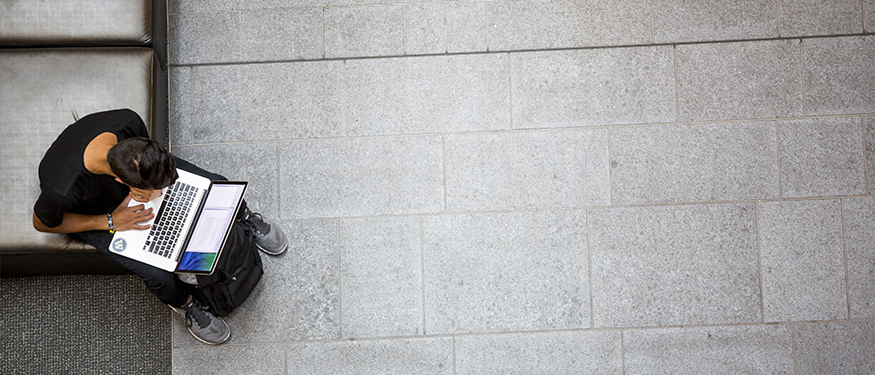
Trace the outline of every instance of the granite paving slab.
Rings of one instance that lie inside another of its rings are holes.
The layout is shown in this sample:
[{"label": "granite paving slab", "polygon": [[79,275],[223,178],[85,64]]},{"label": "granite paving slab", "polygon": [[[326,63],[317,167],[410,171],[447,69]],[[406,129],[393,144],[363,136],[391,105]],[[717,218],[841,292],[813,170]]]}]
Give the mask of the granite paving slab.
[{"label": "granite paving slab", "polygon": [[875,59],[875,35],[835,38],[817,38],[803,40],[805,75],[805,109],[807,115],[834,115],[868,113],[875,113],[875,81],[875,72],[871,68]]},{"label": "granite paving slab", "polygon": [[548,332],[490,335],[463,335],[455,338],[456,374],[561,374],[623,374],[621,333],[617,331],[559,331]]},{"label": "granite paving slab", "polygon": [[626,374],[787,374],[794,373],[793,327],[789,325],[756,325],[748,326],[688,327],[629,330],[624,332],[625,358]]},{"label": "granite paving slab", "polygon": [[349,131],[351,136],[457,132],[511,129],[508,56],[504,54],[381,59],[351,60],[346,62],[347,100]]},{"label": "granite paving slab", "polygon": [[875,323],[870,322],[847,322],[802,324],[796,325],[797,367],[798,373],[813,374],[862,374],[875,372],[875,364],[872,360],[875,355]]},{"label": "granite paving slab", "polygon": [[445,136],[445,185],[447,210],[452,211],[480,211],[543,208],[568,208],[610,205],[610,191],[607,130],[601,129],[584,129],[507,133],[455,135]]},{"label": "granite paving slab", "polygon": [[589,328],[591,324],[590,318],[585,211],[572,210],[481,214],[439,215],[423,217],[423,262],[426,321],[426,335],[442,334]]},{"label": "granite paving slab", "polygon": [[865,166],[866,162],[862,130],[859,118],[822,118],[817,119],[778,121],[779,126],[782,194],[784,198],[836,196],[866,194]]},{"label": "granite paving slab", "polygon": [[755,198],[767,199],[779,197],[779,172],[776,127],[774,122],[733,123],[611,128],[611,146],[612,200],[615,205],[672,203],[741,200]]},{"label": "granite paving slab", "polygon": [[826,320],[848,319],[848,311],[842,222],[841,201],[837,199],[766,202],[758,202],[760,244],[762,273],[763,319],[767,322]]},{"label": "granite paving slab", "polygon": [[775,40],[750,42],[682,45],[677,46],[678,117],[680,121],[700,121],[789,117],[803,115],[803,86],[801,44],[799,40]]},{"label": "granite paving slab", "polygon": [[342,337],[347,338],[416,336],[424,334],[421,228],[420,217],[400,217],[341,220],[339,225],[342,305]]},{"label": "granite paving slab", "polygon": [[444,208],[442,141],[440,136],[422,136],[416,137],[362,138],[287,142],[279,144],[279,154],[280,218],[285,219],[324,218],[441,212]]},{"label": "granite paving slab", "polygon": [[651,42],[651,5],[645,2],[635,2],[623,3],[606,0],[517,0],[488,2],[489,35],[489,50],[496,51],[563,48],[614,45],[639,45]]},{"label": "granite paving slab", "polygon": [[522,53],[511,54],[512,107],[514,129],[571,127],[624,124],[675,122],[677,118],[676,105],[674,56],[672,48],[667,46],[633,48],[578,50]]},{"label": "granite paving slab", "polygon": [[861,2],[856,0],[837,0],[826,2],[811,0],[780,0],[781,14],[781,37],[791,37],[821,35],[835,35],[861,33],[863,31]]},{"label": "granite paving slab", "polygon": [[380,374],[453,374],[453,339],[449,337],[385,340],[365,340],[329,342],[292,343],[287,345],[287,374],[327,374],[350,375],[367,373]]},{"label": "granite paving slab", "polygon": [[653,27],[654,43],[669,43],[753,39],[773,38],[778,36],[778,3],[770,0],[735,0],[731,1],[719,0],[696,1],[692,2],[680,0],[655,0],[653,14],[654,23]]},{"label": "granite paving slab", "polygon": [[752,323],[761,321],[761,305],[756,237],[756,208],[752,203],[720,204],[590,209],[589,234],[592,274],[593,323],[595,328]]},{"label": "granite paving slab", "polygon": [[850,319],[875,319],[875,291],[872,287],[875,283],[875,253],[872,248],[875,244],[875,216],[875,198],[871,197],[864,198],[848,198],[843,200],[845,227],[845,239],[847,255],[848,279],[848,293],[850,304]]}]

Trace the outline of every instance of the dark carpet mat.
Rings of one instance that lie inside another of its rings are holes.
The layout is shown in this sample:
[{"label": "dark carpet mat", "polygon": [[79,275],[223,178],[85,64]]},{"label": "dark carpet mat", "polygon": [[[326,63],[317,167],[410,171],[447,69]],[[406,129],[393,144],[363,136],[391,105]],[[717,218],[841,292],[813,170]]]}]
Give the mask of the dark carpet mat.
[{"label": "dark carpet mat", "polygon": [[171,310],[150,293],[136,275],[113,276],[82,276],[35,277],[0,279],[0,334],[0,374],[171,374]]}]

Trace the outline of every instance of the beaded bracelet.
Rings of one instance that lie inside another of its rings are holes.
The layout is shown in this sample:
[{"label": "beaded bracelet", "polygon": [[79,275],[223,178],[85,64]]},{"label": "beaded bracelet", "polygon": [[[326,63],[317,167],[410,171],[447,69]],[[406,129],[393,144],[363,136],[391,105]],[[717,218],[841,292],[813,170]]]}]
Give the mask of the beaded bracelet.
[{"label": "beaded bracelet", "polygon": [[107,213],[108,222],[109,226],[109,233],[113,234],[115,233],[112,216],[111,213]]}]

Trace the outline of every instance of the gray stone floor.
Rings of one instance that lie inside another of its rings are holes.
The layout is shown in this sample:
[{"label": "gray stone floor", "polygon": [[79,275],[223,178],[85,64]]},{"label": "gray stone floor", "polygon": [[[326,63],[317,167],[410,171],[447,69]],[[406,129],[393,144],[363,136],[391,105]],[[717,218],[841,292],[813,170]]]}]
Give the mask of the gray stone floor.
[{"label": "gray stone floor", "polygon": [[490,0],[170,0],[172,152],[230,178],[251,180],[250,205],[280,222],[292,242],[284,256],[265,259],[266,277],[251,299],[228,319],[234,331],[232,341],[221,347],[201,346],[176,323],[172,341],[175,374],[339,374],[386,373],[496,374],[517,373],[679,374],[727,373],[875,374],[875,21],[875,0],[640,0]]}]

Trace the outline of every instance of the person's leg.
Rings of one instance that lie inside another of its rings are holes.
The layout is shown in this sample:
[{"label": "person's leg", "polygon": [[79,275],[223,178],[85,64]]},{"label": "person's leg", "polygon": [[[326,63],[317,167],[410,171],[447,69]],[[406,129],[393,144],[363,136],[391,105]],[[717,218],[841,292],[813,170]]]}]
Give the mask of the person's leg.
[{"label": "person's leg", "polygon": [[91,231],[87,232],[79,233],[79,236],[88,243],[97,248],[101,253],[135,273],[143,280],[148,290],[154,294],[164,303],[174,307],[180,307],[184,305],[188,299],[190,292],[189,286],[181,281],[175,274],[120,255],[116,254],[109,250],[109,244],[113,235],[105,231]]},{"label": "person's leg", "polygon": [[[283,253],[288,247],[288,240],[280,227],[270,222],[260,214],[251,212],[248,208],[245,200],[244,200],[236,216],[237,221],[250,226],[255,231],[256,247],[263,252],[270,255],[278,255]],[[223,180],[228,180],[224,176],[207,171],[187,161],[178,157],[174,157],[178,168],[197,175],[216,181]]]},{"label": "person's leg", "polygon": [[108,248],[113,236],[105,231],[90,231],[77,234],[88,243],[97,248],[101,253],[137,274],[144,282],[148,290],[164,303],[169,305],[175,312],[179,313],[190,332],[196,339],[211,345],[216,345],[226,342],[230,336],[230,328],[224,320],[215,316],[193,298],[191,292],[191,286],[181,281],[175,273],[169,272],[114,253]]}]

